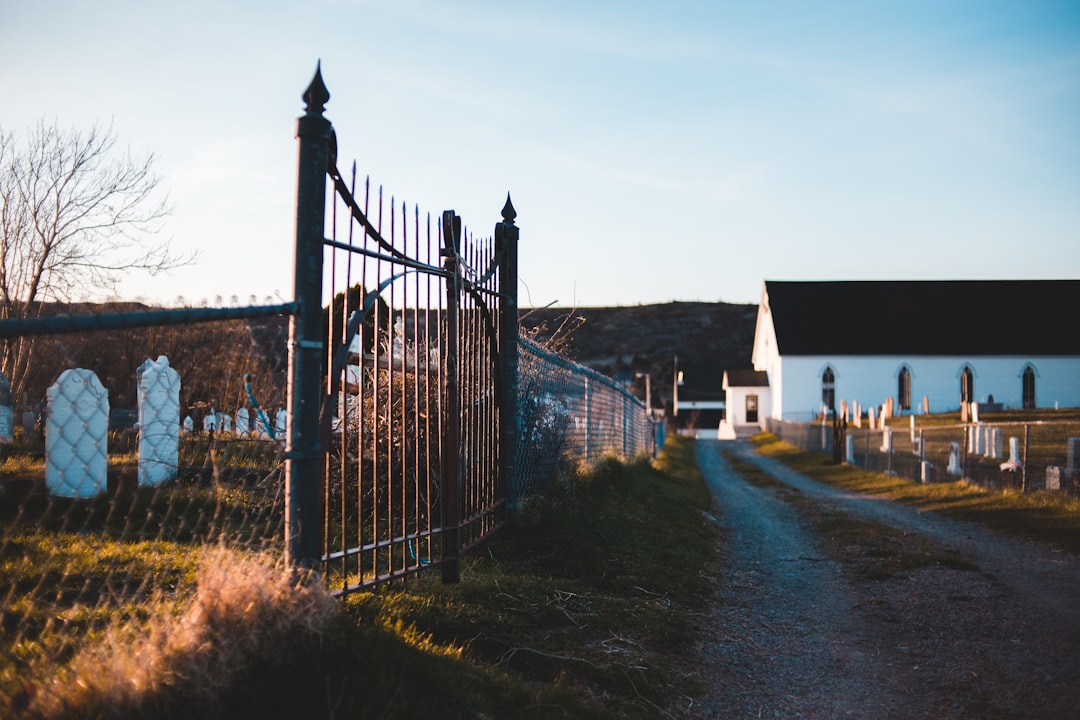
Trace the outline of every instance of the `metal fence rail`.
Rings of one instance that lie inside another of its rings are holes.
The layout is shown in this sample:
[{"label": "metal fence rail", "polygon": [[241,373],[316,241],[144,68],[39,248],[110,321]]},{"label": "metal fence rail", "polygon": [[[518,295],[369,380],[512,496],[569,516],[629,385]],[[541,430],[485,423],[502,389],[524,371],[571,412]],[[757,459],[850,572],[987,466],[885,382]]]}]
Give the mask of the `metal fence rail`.
[{"label": "metal fence rail", "polygon": [[[338,170],[333,126],[322,114],[329,95],[317,71],[296,129],[299,143],[294,302],[245,307],[210,308],[36,309],[40,317],[0,321],[4,363],[20,370],[14,406],[3,410],[12,390],[0,379],[0,434],[13,429],[12,442],[0,443],[0,709],[0,715],[46,694],[45,683],[111,626],[135,633],[152,618],[173,616],[197,597],[204,572],[216,573],[214,587],[245,587],[243,563],[270,558],[319,570],[332,592],[340,594],[437,566],[446,581],[457,581],[459,554],[494,533],[529,494],[541,491],[569,469],[613,453],[626,458],[655,453],[658,426],[628,390],[531,342],[518,343],[516,213],[508,198],[491,237],[473,236],[451,210],[433,218],[392,199]],[[158,384],[141,382],[157,372]]]},{"label": "metal fence rail", "polygon": [[[334,592],[346,592],[439,565],[447,582],[457,581],[459,552],[493,533],[505,520],[511,467],[504,432],[513,414],[516,332],[516,214],[508,197],[493,236],[482,238],[469,234],[454,211],[445,211],[437,222],[376,190],[366,180],[358,190],[355,166],[347,179],[337,167],[335,132],[322,112],[329,95],[318,71],[305,95],[307,113],[298,122],[300,181],[298,189],[296,314],[291,334],[294,339],[290,395],[293,424],[287,451],[288,545],[293,562],[322,567]],[[321,406],[310,401],[324,387]],[[321,314],[327,298],[332,310]]]},{"label": "metal fence rail", "polygon": [[[989,489],[1011,489],[1026,491],[1048,489],[1080,494],[1080,421],[994,422],[955,424],[920,424],[917,419],[914,424],[896,425],[874,430],[849,426],[840,456],[847,462],[866,471],[889,474],[918,482],[944,482],[962,479]],[[788,422],[769,419],[768,430],[784,441],[808,451],[833,454],[832,424]]]}]

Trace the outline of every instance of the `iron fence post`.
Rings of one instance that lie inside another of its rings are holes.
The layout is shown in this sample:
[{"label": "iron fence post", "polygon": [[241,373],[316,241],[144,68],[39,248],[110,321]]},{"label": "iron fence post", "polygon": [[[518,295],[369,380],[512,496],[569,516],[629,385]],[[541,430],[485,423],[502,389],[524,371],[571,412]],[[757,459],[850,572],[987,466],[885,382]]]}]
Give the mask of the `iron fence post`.
[{"label": "iron fence post", "polygon": [[285,464],[285,544],[286,562],[291,566],[315,567],[321,556],[320,490],[323,469],[319,438],[319,419],[321,399],[322,340],[321,335],[322,314],[321,301],[326,176],[329,160],[332,126],[322,113],[329,96],[318,67],[304,95],[305,114],[298,119],[296,135],[299,141],[294,274],[295,311],[290,320],[289,367]]},{"label": "iron fence post", "polygon": [[501,490],[506,496],[508,513],[516,513],[520,498],[516,464],[520,417],[518,392],[519,388],[518,366],[519,362],[518,338],[519,333],[518,298],[518,252],[519,230],[514,223],[516,212],[508,195],[501,214],[504,221],[496,224],[495,231],[496,251],[499,257],[500,325],[499,329],[500,349],[499,358],[500,404],[499,441]]},{"label": "iron fence post", "polygon": [[461,219],[451,209],[442,215],[443,251],[446,269],[450,276],[446,282],[446,330],[444,370],[445,396],[443,458],[442,468],[443,498],[442,507],[444,532],[442,546],[442,582],[455,583],[460,580],[461,467],[460,454],[461,417],[458,357],[459,347],[459,308],[461,281],[459,257],[461,229]]}]

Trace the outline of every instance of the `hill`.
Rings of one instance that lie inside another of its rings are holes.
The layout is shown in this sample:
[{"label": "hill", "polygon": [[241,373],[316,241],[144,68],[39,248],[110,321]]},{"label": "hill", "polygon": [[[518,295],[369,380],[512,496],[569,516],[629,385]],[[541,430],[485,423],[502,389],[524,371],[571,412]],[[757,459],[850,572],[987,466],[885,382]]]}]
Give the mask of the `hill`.
[{"label": "hill", "polygon": [[619,307],[553,308],[521,309],[521,326],[543,342],[550,342],[567,357],[611,377],[621,377],[632,381],[643,398],[644,380],[634,378],[636,373],[648,372],[652,379],[653,407],[670,407],[676,355],[679,369],[684,373],[684,384],[680,389],[680,399],[722,399],[722,376],[725,369],[749,367],[758,305],[697,302],[672,302],[661,304]]}]

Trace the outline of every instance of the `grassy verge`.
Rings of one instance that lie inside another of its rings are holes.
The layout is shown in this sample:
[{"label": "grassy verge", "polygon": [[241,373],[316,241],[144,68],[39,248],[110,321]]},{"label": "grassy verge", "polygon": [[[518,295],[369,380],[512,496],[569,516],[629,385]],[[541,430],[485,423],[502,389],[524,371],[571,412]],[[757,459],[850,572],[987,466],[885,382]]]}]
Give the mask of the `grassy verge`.
[{"label": "grassy verge", "polygon": [[848,490],[873,494],[958,519],[981,524],[993,529],[1016,537],[1044,542],[1072,553],[1080,553],[1080,499],[1061,494],[1042,491],[1024,494],[1014,491],[988,491],[961,481],[945,483],[921,484],[883,474],[868,473],[848,465],[832,465],[825,454],[802,451],[779,440],[770,433],[762,433],[752,438],[759,453],[780,460],[793,469],[817,480]]},{"label": "grassy verge", "polygon": [[[72,658],[57,676],[61,681],[37,686],[4,714],[33,711],[45,717],[270,718],[303,717],[636,718],[678,716],[698,689],[688,662],[702,612],[711,598],[713,579],[706,569],[714,558],[717,531],[702,515],[711,500],[694,464],[690,442],[674,437],[656,464],[604,462],[594,471],[560,484],[547,497],[534,501],[504,533],[463,560],[462,583],[445,587],[434,574],[352,595],[328,608],[293,580],[271,570],[239,576],[243,585],[211,580],[229,573],[203,573],[188,610],[173,607],[141,637],[119,630]],[[272,611],[293,603],[297,612]],[[229,562],[210,562],[228,571]]]}]

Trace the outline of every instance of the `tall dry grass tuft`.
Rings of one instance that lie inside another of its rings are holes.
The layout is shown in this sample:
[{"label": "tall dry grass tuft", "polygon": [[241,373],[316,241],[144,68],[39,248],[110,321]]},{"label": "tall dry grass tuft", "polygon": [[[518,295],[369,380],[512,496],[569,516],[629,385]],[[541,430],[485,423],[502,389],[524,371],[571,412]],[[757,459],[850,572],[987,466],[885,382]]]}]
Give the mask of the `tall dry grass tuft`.
[{"label": "tall dry grass tuft", "polygon": [[298,642],[318,641],[325,633],[338,607],[314,576],[287,569],[274,557],[216,548],[207,550],[201,560],[194,597],[184,608],[170,612],[164,602],[161,611],[138,629],[118,626],[105,633],[99,642],[78,654],[44,692],[39,692],[30,713],[35,717],[175,717],[179,708],[184,715],[201,708],[212,713],[220,696],[237,674],[258,660],[285,653]]}]

